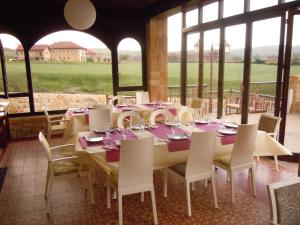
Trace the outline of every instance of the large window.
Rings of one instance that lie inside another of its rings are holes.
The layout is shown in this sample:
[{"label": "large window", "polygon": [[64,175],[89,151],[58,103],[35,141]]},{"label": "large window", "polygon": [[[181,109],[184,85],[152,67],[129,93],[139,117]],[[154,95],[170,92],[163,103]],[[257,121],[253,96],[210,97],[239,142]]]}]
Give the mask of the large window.
[{"label": "large window", "polygon": [[[28,97],[16,97],[14,96],[21,93],[24,95],[28,95],[26,71],[24,60],[20,59],[17,53],[17,49],[22,47],[21,42],[15,37],[11,35],[7,34],[0,34],[0,38],[4,49],[5,67],[7,78],[7,82],[8,92],[10,104],[9,109],[9,113],[13,114],[14,113],[22,113],[30,111],[29,106],[29,101]],[[0,89],[3,94],[4,90],[3,85],[3,77],[1,73],[1,82]]]},{"label": "large window", "polygon": [[214,2],[216,3],[212,3],[207,5],[203,7],[203,21],[204,23],[207,22],[215,20],[219,19],[218,18],[218,2]]},{"label": "large window", "polygon": [[198,9],[193,9],[195,10],[188,11],[186,14],[186,27],[188,27],[193,26],[198,24]]},{"label": "large window", "polygon": [[118,46],[119,78],[119,87],[138,86],[142,86],[142,56],[140,44],[134,39],[132,38],[125,38],[120,42]]},{"label": "large window", "polygon": [[110,50],[98,39],[85,33],[76,31],[63,31],[50,34],[39,40],[30,50],[30,57],[34,94],[35,110],[39,112],[44,104],[50,110],[64,109],[71,107],[80,106],[80,101],[86,97],[90,97],[94,98],[98,101],[102,101],[104,94],[112,94],[112,81],[111,58]]},{"label": "large window", "polygon": [[244,0],[224,0],[224,17],[227,17],[243,13],[244,9]]}]

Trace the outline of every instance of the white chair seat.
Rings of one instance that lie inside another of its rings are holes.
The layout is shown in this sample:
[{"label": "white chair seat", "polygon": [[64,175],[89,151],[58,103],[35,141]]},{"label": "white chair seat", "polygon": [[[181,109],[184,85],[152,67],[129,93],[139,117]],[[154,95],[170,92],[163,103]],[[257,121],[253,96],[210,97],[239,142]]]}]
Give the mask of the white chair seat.
[{"label": "white chair seat", "polygon": [[64,161],[66,162],[62,162],[54,163],[53,166],[53,170],[54,176],[66,175],[67,174],[75,173],[79,171],[79,167],[78,163],[77,163],[73,161]]}]

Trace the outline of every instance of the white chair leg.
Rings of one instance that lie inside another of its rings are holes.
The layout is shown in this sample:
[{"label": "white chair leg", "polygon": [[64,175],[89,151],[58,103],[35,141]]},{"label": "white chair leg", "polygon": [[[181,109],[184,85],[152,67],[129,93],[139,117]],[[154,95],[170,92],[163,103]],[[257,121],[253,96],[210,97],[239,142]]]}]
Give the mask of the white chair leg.
[{"label": "white chair leg", "polygon": [[188,216],[191,217],[191,208],[190,193],[190,185],[188,181],[186,181],[186,194],[187,208]]},{"label": "white chair leg", "polygon": [[118,203],[119,217],[119,225],[123,225],[123,221],[122,208],[122,195],[118,194]]},{"label": "white chair leg", "polygon": [[141,202],[144,202],[144,192],[141,192]]},{"label": "white chair leg", "polygon": [[93,187],[92,176],[92,172],[91,169],[88,173],[88,186],[90,198],[91,203],[94,204],[95,204],[94,195]]},{"label": "white chair leg", "polygon": [[53,177],[51,176],[50,175],[49,180],[47,195],[47,200],[46,213],[49,214],[50,214],[50,210],[52,205],[52,191],[53,181]]},{"label": "white chair leg", "polygon": [[153,211],[154,223],[156,225],[158,224],[157,211],[156,207],[155,194],[153,186],[151,189],[151,193],[152,207]]},{"label": "white chair leg", "polygon": [[255,171],[254,166],[252,166],[251,171],[251,175],[252,185],[253,191],[253,195],[256,196],[256,183],[255,178],[256,180],[255,175]]},{"label": "white chair leg", "polygon": [[213,175],[211,179],[213,193],[214,201],[215,208],[218,208],[217,193],[216,194],[215,180]]},{"label": "white chair leg", "polygon": [[164,183],[163,181],[164,185],[163,189],[164,193],[164,196],[166,199],[167,195],[167,189],[168,175],[168,171],[166,170],[163,171],[163,175]]},{"label": "white chair leg", "polygon": [[259,164],[260,160],[260,156],[255,157],[257,158],[257,161]]},{"label": "white chair leg", "polygon": [[45,199],[47,199],[49,182],[49,174],[50,176],[49,172],[50,174],[49,169],[47,169],[46,183],[45,186],[45,191],[44,195]]},{"label": "white chair leg", "polygon": [[208,182],[208,180],[206,178],[204,182],[204,187],[207,188]]},{"label": "white chair leg", "polygon": [[107,201],[107,208],[111,208],[111,198],[110,194],[111,196],[110,191],[110,184],[109,177],[110,176],[106,175],[106,180],[105,184],[106,182],[106,187]]},{"label": "white chair leg", "polygon": [[233,180],[234,176],[233,178],[233,173],[231,170],[229,173],[230,179],[231,183],[230,181],[231,185],[231,200],[233,204],[235,202],[234,197],[234,178]]},{"label": "white chair leg", "polygon": [[229,172],[227,172],[227,179],[226,177],[228,183],[229,181],[230,183],[230,179]]},{"label": "white chair leg", "polygon": [[277,173],[279,169],[278,168],[278,159],[277,155],[274,156],[275,166],[276,171]]}]

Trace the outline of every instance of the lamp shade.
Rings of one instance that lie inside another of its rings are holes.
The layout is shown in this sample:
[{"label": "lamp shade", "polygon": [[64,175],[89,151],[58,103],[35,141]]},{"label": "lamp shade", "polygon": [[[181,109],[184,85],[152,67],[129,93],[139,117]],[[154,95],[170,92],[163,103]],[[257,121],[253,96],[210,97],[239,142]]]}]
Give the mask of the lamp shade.
[{"label": "lamp shade", "polygon": [[64,16],[68,24],[73,28],[79,30],[84,30],[90,28],[94,23],[96,19],[96,10],[93,4],[90,0],[68,0],[65,5],[64,10]]}]

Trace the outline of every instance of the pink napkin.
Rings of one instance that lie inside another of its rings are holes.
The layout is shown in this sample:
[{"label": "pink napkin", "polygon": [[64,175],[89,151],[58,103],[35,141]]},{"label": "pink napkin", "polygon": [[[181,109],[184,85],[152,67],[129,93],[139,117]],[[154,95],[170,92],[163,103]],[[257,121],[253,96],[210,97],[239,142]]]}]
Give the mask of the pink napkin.
[{"label": "pink napkin", "polygon": [[[168,144],[168,148],[169,152],[180,151],[184,150],[188,150],[190,145],[190,139],[188,138],[189,139],[179,140],[169,140]],[[172,128],[171,127],[161,124],[163,125],[159,125],[158,128],[153,128],[149,129],[149,133],[150,132],[154,135],[159,138],[167,139],[169,134],[170,136],[172,132]],[[181,134],[188,133],[180,128],[173,128],[175,130],[175,134]]]},{"label": "pink napkin", "polygon": [[228,135],[221,137],[221,142],[223,145],[232,144],[234,143],[236,139],[236,135]]}]

